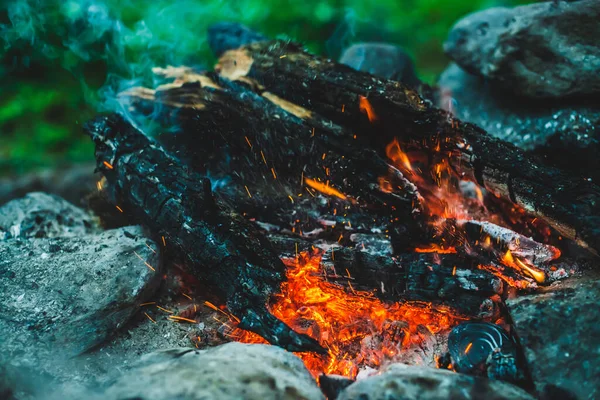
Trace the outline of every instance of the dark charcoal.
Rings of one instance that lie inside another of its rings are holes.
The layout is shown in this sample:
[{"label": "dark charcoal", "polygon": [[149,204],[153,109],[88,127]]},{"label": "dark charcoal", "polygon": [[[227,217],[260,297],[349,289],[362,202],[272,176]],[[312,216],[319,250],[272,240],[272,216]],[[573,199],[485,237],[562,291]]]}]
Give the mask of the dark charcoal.
[{"label": "dark charcoal", "polygon": [[[597,252],[600,248],[600,186],[585,179],[573,177],[530,156],[514,146],[492,137],[476,126],[455,120],[446,112],[426,105],[416,92],[397,82],[380,79],[308,53],[295,43],[277,41],[251,44],[222,57],[215,70],[223,77],[253,83],[254,89],[262,93],[266,91],[323,116],[354,133],[362,144],[381,151],[395,138],[399,139],[405,150],[417,149],[426,153],[432,160],[452,153],[449,162],[464,178],[477,182],[491,192],[521,206],[537,217],[542,218],[567,238],[578,240],[581,245],[590,247]],[[364,107],[364,98],[368,99],[375,117],[370,122]]]},{"label": "dark charcoal", "polygon": [[[392,218],[402,221],[403,227],[416,238],[420,235],[420,201],[415,187],[374,150],[366,149],[352,138],[352,132],[300,107],[289,107],[272,96],[257,94],[244,85],[209,75],[195,75],[219,88],[191,82],[164,90],[158,90],[150,97],[147,89],[130,90],[122,95],[129,99],[137,114],[142,117],[160,104],[158,116],[163,123],[178,126],[178,134],[163,134],[157,138],[165,148],[196,171],[229,182],[218,191],[248,217],[280,227],[305,232],[323,229],[323,220],[333,221],[337,229],[327,229],[328,239],[334,241],[342,234],[347,241],[353,232],[368,232],[375,227],[385,231]],[[351,198],[343,200],[333,196],[323,196],[316,191],[307,192],[306,178],[329,184]],[[378,180],[384,177],[393,189],[388,192],[381,190]]]},{"label": "dark charcoal", "polygon": [[87,124],[87,131],[96,144],[97,168],[102,171],[110,184],[109,189],[113,201],[148,227],[159,237],[164,237],[168,248],[175,249],[176,253],[185,258],[191,271],[204,281],[220,295],[232,313],[240,319],[239,327],[258,333],[271,343],[293,351],[323,351],[319,344],[308,336],[298,334],[267,311],[266,304],[269,296],[277,291],[284,277],[285,267],[267,240],[254,225],[231,211],[211,190],[210,181],[204,177],[187,171],[183,165],[118,115],[100,117]]},{"label": "dark charcoal", "polygon": [[[442,301],[464,314],[488,319],[499,311],[490,297],[503,292],[503,285],[500,279],[486,271],[477,269],[477,261],[468,259],[456,254],[412,253],[402,254],[395,257],[374,255],[357,249],[343,248],[327,251],[323,256],[322,264],[330,277],[334,270],[351,274],[353,287],[363,290],[373,290],[378,297],[386,301],[397,301],[401,299],[407,299],[433,302]],[[348,281],[341,275],[335,282],[342,285]],[[461,267],[455,269],[456,264]]]}]

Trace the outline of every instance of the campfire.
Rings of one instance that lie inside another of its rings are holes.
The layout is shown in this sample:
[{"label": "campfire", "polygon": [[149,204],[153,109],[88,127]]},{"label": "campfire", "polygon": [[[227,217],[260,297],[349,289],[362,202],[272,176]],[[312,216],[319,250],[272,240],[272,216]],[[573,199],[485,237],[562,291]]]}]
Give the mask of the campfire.
[{"label": "campfire", "polygon": [[[305,52],[293,43],[278,41],[256,43],[224,53],[214,71],[203,72],[184,67],[154,68],[155,75],[164,82],[155,88],[136,87],[119,94],[126,112],[97,118],[86,126],[96,145],[97,168],[107,177],[102,187],[116,208],[152,229],[167,256],[179,261],[222,301],[223,336],[246,343],[270,343],[298,353],[313,375],[336,374],[351,378],[394,361],[455,369],[456,358],[446,359],[450,329],[468,321],[494,323],[511,333],[502,302],[508,297],[540,288],[568,275],[562,264],[569,257],[568,246],[596,250],[600,247],[599,232],[585,216],[589,210],[595,216],[597,187],[589,181],[576,181],[505,143],[433,106],[431,101],[399,83],[376,78]],[[143,132],[151,125],[160,126],[152,139]],[[468,340],[461,352],[467,355],[475,343]]]},{"label": "campfire", "polygon": [[[369,291],[358,291],[352,288],[351,275],[324,275],[321,255],[304,253],[288,262],[287,282],[283,283],[281,293],[276,295],[270,307],[274,315],[297,331],[320,339],[320,343],[329,350],[326,356],[304,353],[298,354],[315,377],[322,373],[340,375],[355,378],[361,368],[369,367],[375,369],[392,360],[409,360],[403,352],[415,347],[431,345],[435,335],[441,332],[447,332],[451,326],[463,319],[446,307],[441,306],[433,307],[420,301],[386,304]],[[254,334],[238,331],[236,340],[249,343],[265,343],[263,339]],[[351,290],[346,290],[330,280],[348,278],[347,285]],[[415,357],[413,361],[426,362],[425,357]]]}]

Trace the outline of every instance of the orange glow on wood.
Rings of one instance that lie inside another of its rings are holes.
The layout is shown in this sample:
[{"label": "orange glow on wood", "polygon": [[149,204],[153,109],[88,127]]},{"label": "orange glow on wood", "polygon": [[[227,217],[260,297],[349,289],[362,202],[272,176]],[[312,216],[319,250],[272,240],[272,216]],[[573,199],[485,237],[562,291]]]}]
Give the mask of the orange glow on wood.
[{"label": "orange glow on wood", "polygon": [[443,248],[436,245],[431,245],[430,247],[424,248],[415,248],[415,252],[420,253],[429,253],[448,254],[453,254],[457,252],[455,248],[453,247]]},{"label": "orange glow on wood", "polygon": [[[352,286],[349,272],[345,271],[344,277],[349,283],[346,289],[327,280],[323,273],[320,253],[311,253],[303,252],[293,259],[283,259],[287,267],[286,280],[281,287],[281,293],[275,296],[269,306],[273,314],[299,332],[305,333],[319,341],[321,345],[328,349],[328,354],[324,356],[311,353],[296,353],[315,376],[322,374],[339,374],[350,377],[355,377],[360,368],[367,366],[377,368],[403,351],[421,345],[424,337],[419,330],[419,326],[434,334],[447,332],[464,318],[452,313],[451,309],[420,302],[384,303],[371,292],[361,291]],[[238,329],[232,333],[241,341],[248,343],[265,343],[264,339],[255,334]],[[377,346],[368,345],[376,342]],[[404,321],[398,324],[393,321]]]}]

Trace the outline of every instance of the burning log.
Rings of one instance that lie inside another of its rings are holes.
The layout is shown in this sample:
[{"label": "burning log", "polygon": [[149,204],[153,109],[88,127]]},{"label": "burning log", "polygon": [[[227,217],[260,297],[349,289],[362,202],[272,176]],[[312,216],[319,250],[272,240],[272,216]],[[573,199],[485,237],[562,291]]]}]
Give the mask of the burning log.
[{"label": "burning log", "polygon": [[[364,146],[380,151],[396,137],[406,150],[416,149],[424,153],[429,160],[444,160],[458,177],[476,182],[494,194],[511,200],[533,215],[546,221],[565,237],[572,239],[596,252],[600,249],[600,187],[584,178],[574,178],[529,156],[512,145],[491,137],[478,127],[455,120],[452,115],[427,105],[416,92],[396,82],[379,79],[306,52],[297,44],[281,41],[253,43],[239,49],[225,52],[215,69],[222,77],[242,83],[267,99],[274,96],[311,113],[317,113],[341,126],[350,128]],[[429,162],[433,167],[438,162]]]},{"label": "burning log", "polygon": [[[178,133],[159,136],[161,142],[200,172],[223,177],[232,177],[234,183],[224,191],[245,215],[299,232],[322,231],[324,219],[339,227],[320,237],[346,242],[352,232],[393,225],[394,247],[396,253],[402,253],[424,244],[442,239],[447,247],[468,245],[467,252],[489,253],[497,263],[490,266],[489,259],[480,261],[499,275],[500,261],[516,271],[516,275],[507,270],[509,281],[522,288],[532,287],[532,283],[521,279],[519,273],[542,283],[547,279],[538,264],[552,260],[560,254],[557,249],[536,242],[513,231],[488,222],[464,221],[434,216],[435,208],[441,209],[445,200],[430,193],[435,187],[422,186],[427,199],[426,204],[415,186],[400,172],[399,167],[418,184],[425,181],[413,171],[410,161],[395,139],[386,146],[386,156],[399,168],[394,168],[373,150],[360,148],[364,144],[347,130],[316,114],[271,94],[260,95],[249,89],[245,83],[237,84],[217,76],[198,73],[188,68],[155,68],[154,73],[176,80],[155,89],[135,88],[121,94],[139,113],[154,116],[178,127]],[[314,201],[314,194],[319,192],[330,198],[327,202]],[[313,198],[302,197],[303,187]],[[473,258],[473,254],[464,254],[465,258]],[[452,238],[440,231],[449,231]],[[517,257],[509,259],[510,251]],[[335,215],[338,210],[344,210],[343,214]],[[500,246],[490,246],[491,242]]]},{"label": "burning log", "polygon": [[[419,249],[414,253],[407,253],[394,256],[378,254],[378,252],[366,251],[360,247],[349,247],[335,246],[324,251],[321,260],[324,279],[343,287],[349,292],[357,291],[372,292],[378,298],[386,302],[424,301],[447,305],[462,314],[484,319],[497,316],[499,310],[493,299],[499,299],[507,294],[504,280],[519,282],[520,276],[509,269],[500,271],[501,266],[493,264],[482,256],[451,253],[422,252],[426,249]],[[269,239],[280,254],[286,257],[295,257],[294,248],[298,252],[308,252],[322,245],[304,239],[278,235],[268,235]],[[481,262],[487,262],[489,268],[480,268]]]},{"label": "burning log", "polygon": [[117,208],[135,216],[137,220],[149,227],[165,246],[173,246],[179,254],[185,257],[191,271],[210,285],[225,301],[234,319],[239,320],[239,327],[257,333],[272,343],[293,351],[323,351],[320,345],[310,337],[296,332],[268,312],[266,306],[269,296],[277,291],[284,277],[285,267],[262,234],[250,223],[230,210],[211,190],[210,180],[189,171],[178,161],[119,116],[114,115],[109,117],[100,117],[90,122],[86,128],[96,145],[97,168],[104,174],[109,184],[110,195]]},{"label": "burning log", "polygon": [[[445,219],[437,221],[435,227],[436,235],[442,238],[445,248],[429,247],[418,251],[422,251],[460,253],[460,258],[475,263],[474,268],[486,269],[492,271],[506,271],[505,275],[514,286],[524,289],[529,288],[535,288],[537,283],[541,284],[546,283],[551,261],[557,259],[561,254],[560,250],[553,246],[541,243],[511,230],[487,221]],[[509,267],[508,271],[503,266]]]},{"label": "burning log", "polygon": [[560,251],[555,247],[536,242],[530,238],[526,237],[506,228],[487,222],[467,220],[468,221],[456,221],[455,224],[463,228],[470,241],[477,241],[481,247],[492,247],[492,243],[501,244],[500,250],[509,251],[515,256],[525,260],[534,265],[539,266],[554,260],[560,256]]},{"label": "burning log", "polygon": [[[349,131],[319,116],[276,97],[258,95],[246,87],[215,76],[200,74],[186,68],[156,69],[155,73],[176,80],[157,89],[135,88],[121,94],[139,114],[151,115],[178,127],[177,135],[164,134],[158,138],[164,146],[184,160],[195,170],[218,178],[227,176],[234,184],[224,189],[224,195],[229,196],[247,216],[280,226],[294,227],[305,232],[323,227],[323,220],[333,221],[340,229],[329,236],[335,241],[339,235],[346,236],[357,229],[371,230],[375,226],[388,226],[391,218],[402,222],[405,231],[411,231],[414,237],[420,235],[421,199],[415,186],[375,151],[361,147],[357,141],[347,139],[353,135]],[[321,201],[314,196],[324,196],[328,202]]]},{"label": "burning log", "polygon": [[497,314],[499,310],[489,298],[504,293],[503,281],[486,270],[477,269],[477,260],[464,257],[458,254],[408,253],[393,257],[385,257],[374,255],[358,249],[341,248],[328,250],[323,256],[322,262],[329,279],[341,285],[349,285],[352,290],[373,290],[380,299],[388,301],[396,301],[415,300],[447,304],[462,314],[480,318],[489,318]]},{"label": "burning log", "polygon": [[469,250],[487,255],[488,259],[495,260],[506,265],[522,275],[530,278],[541,284],[546,282],[548,263],[559,257],[561,253],[557,248],[537,242],[513,231],[488,222],[470,221],[455,221],[456,226],[460,226],[465,233],[466,238],[470,243]]},{"label": "burning log", "polygon": [[[379,366],[402,349],[421,348],[462,319],[497,317],[499,298],[507,293],[504,282],[527,289],[546,276],[536,271],[558,255],[558,250],[504,228],[517,225],[510,212],[496,218],[489,210],[502,207],[496,196],[501,196],[546,219],[575,239],[585,239],[594,248],[600,245],[595,226],[579,217],[583,207],[596,217],[595,186],[587,183],[571,184],[571,180],[470,125],[459,123],[446,113],[428,106],[415,92],[395,82],[381,80],[309,54],[289,42],[257,43],[224,54],[214,73],[201,74],[188,68],[154,69],[157,74],[173,81],[153,89],[135,88],[122,94],[135,118],[152,118],[170,129],[157,139],[165,150],[118,116],[100,118],[87,127],[96,144],[97,165],[109,181],[108,191],[115,205],[147,226],[188,263],[192,271],[220,295],[240,327],[257,333],[272,343],[294,351],[327,351],[327,358],[313,354],[302,355],[310,369],[356,375],[359,366]],[[248,342],[263,340],[247,332],[233,337]],[[566,187],[584,190],[578,198],[560,191]],[[368,241],[375,243],[375,252],[364,251]],[[464,201],[457,207],[450,203],[454,195]],[[561,189],[552,189],[550,178],[556,178]],[[224,324],[223,333],[233,332]]]}]

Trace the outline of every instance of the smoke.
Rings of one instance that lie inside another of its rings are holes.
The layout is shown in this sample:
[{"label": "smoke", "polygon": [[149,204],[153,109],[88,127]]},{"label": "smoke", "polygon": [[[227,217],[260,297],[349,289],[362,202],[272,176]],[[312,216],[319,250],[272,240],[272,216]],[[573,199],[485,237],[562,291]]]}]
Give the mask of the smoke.
[{"label": "smoke", "polygon": [[328,56],[337,59],[339,58],[343,50],[353,44],[356,37],[356,26],[359,21],[359,18],[353,8],[347,8],[343,17],[336,27],[333,33],[327,41],[326,44],[326,49]]},{"label": "smoke", "polygon": [[35,64],[45,66],[56,65],[69,71],[81,84],[81,89],[87,104],[92,104],[97,111],[126,111],[126,107],[117,100],[117,93],[133,86],[155,84],[150,68],[155,66],[178,65],[206,68],[214,62],[206,41],[206,30],[209,25],[217,21],[264,18],[257,9],[257,3],[244,0],[237,2],[180,0],[176,1],[158,0],[150,2],[122,0],[6,0],[4,16],[0,8],[0,48],[4,74],[18,74]]}]

